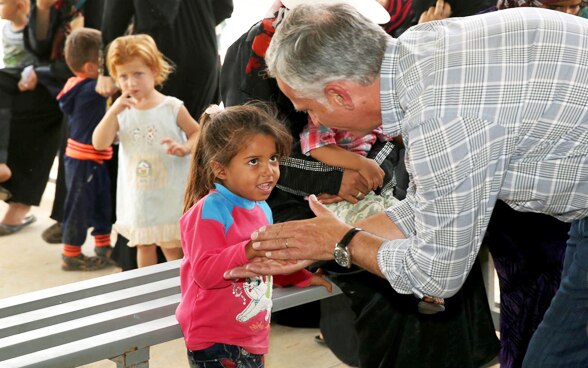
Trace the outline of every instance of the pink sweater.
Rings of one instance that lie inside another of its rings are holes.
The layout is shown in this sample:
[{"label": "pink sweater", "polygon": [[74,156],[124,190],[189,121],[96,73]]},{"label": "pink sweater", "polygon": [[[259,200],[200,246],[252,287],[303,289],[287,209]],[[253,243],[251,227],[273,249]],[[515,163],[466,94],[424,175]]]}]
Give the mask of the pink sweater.
[{"label": "pink sweater", "polygon": [[[216,190],[212,191],[189,210],[180,220],[181,233],[184,256],[181,267],[181,286],[182,298],[175,314],[182,329],[187,348],[192,351],[204,349],[216,343],[237,345],[254,354],[264,354],[268,352],[271,310],[272,276],[264,276],[251,279],[227,280],[223,279],[223,273],[231,268],[249,263],[244,250],[252,232],[273,221],[269,206],[264,202],[254,202],[235,195],[222,185],[216,184]],[[308,286],[313,275],[307,271],[301,271],[291,275],[274,277],[276,284],[285,285]]]}]

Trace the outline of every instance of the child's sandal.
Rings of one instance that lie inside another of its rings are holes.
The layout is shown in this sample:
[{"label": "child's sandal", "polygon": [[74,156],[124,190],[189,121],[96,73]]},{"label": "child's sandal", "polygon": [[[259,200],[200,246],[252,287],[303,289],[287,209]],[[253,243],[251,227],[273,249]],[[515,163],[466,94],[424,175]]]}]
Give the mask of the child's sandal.
[{"label": "child's sandal", "polygon": [[103,259],[108,263],[112,265],[117,265],[116,260],[112,259],[112,255],[114,248],[110,246],[107,246],[103,247],[95,247],[94,251],[95,251],[96,256]]},{"label": "child's sandal", "polygon": [[111,264],[105,259],[100,257],[88,257],[82,254],[78,256],[72,257],[62,255],[63,262],[62,265],[62,270],[67,271],[94,271],[102,269],[107,267]]}]

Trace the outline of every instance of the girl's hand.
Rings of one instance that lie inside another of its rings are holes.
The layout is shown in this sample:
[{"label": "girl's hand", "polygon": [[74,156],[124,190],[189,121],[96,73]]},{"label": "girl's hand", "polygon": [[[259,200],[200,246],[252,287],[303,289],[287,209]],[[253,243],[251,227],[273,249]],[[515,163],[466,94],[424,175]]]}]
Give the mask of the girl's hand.
[{"label": "girl's hand", "polygon": [[134,107],[137,103],[136,99],[131,96],[128,92],[124,92],[120,97],[116,99],[116,101],[112,104],[110,108],[114,114],[118,115],[118,114],[126,109],[128,109]]},{"label": "girl's hand", "polygon": [[169,138],[164,138],[159,142],[163,145],[167,145],[166,152],[166,153],[170,155],[174,155],[179,157],[183,157],[187,155],[191,152],[190,149],[183,144],[180,144],[174,141],[173,139]]},{"label": "girl's hand", "polygon": [[326,278],[322,269],[318,269],[313,276],[309,285],[310,286],[323,286],[330,293],[332,293],[332,283],[327,279]]},{"label": "girl's hand", "polygon": [[[376,161],[372,159],[366,158],[362,160],[362,167],[359,171],[360,175],[367,181],[370,190],[375,190],[383,185],[383,181],[385,174],[382,168],[378,165]],[[368,193],[363,193],[364,196]]]}]

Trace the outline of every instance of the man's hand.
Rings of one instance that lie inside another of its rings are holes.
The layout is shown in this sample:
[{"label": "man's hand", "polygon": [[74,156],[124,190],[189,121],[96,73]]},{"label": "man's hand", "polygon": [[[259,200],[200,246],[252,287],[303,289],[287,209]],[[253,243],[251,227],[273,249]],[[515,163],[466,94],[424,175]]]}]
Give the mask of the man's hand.
[{"label": "man's hand", "polygon": [[105,76],[101,75],[97,77],[96,89],[95,87],[96,92],[106,98],[112,96],[118,89],[115,84],[114,79],[109,76]]},{"label": "man's hand", "polygon": [[[262,260],[231,270],[225,274],[225,278],[242,277],[249,274],[287,274],[303,268],[318,260],[329,260],[333,259],[334,246],[351,227],[340,221],[325,207],[321,204],[315,196],[311,195],[309,199],[309,206],[317,217],[313,219],[294,221],[265,226],[252,234],[252,248],[259,251],[265,251],[265,257],[270,260]],[[273,260],[300,260],[296,263],[289,263],[269,262]]]}]

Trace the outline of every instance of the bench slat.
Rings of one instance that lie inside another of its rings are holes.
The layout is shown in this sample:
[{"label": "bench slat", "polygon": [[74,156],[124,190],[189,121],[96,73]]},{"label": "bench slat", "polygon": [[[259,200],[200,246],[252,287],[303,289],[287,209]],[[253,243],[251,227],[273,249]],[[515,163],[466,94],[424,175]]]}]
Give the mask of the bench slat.
[{"label": "bench slat", "polygon": [[20,314],[0,319],[0,338],[3,337],[36,329],[73,319],[79,318],[90,315],[119,308],[127,305],[134,304],[180,293],[179,284],[179,277],[175,277],[170,279],[159,281],[144,285],[137,286],[100,295],[100,294],[82,299],[50,306],[41,309]]},{"label": "bench slat", "polygon": [[[153,266],[97,278],[0,300],[0,367],[57,367],[62,368],[73,367],[105,359],[119,357],[124,360],[128,353],[155,345],[183,337],[175,316],[175,310],[180,300],[179,275],[180,260]],[[302,288],[290,287],[273,289],[273,311],[278,311],[338,294],[342,291],[335,286],[331,295],[322,287]]]},{"label": "bench slat", "polygon": [[108,275],[55,287],[6,298],[0,300],[0,318],[2,318],[21,313],[36,310],[49,306],[81,299],[95,295],[147,284],[153,282],[179,276],[179,268],[182,260],[176,260],[148,267]]},{"label": "bench slat", "polygon": [[176,339],[182,337],[181,331],[174,316],[164,318],[106,333],[73,342],[67,343],[13,358],[0,363],[0,367],[55,368],[66,368],[75,367],[105,359],[110,359],[130,351],[147,347]]},{"label": "bench slat", "polygon": [[180,300],[180,294],[174,295],[93,315],[18,334],[0,339],[0,361],[31,353],[35,351],[47,349],[53,346],[84,339],[96,335],[147,322],[169,316],[173,316]]}]

